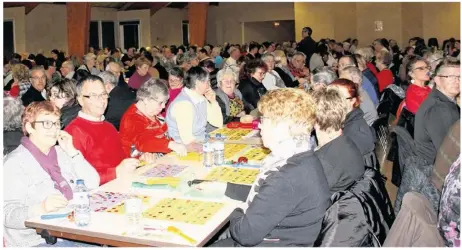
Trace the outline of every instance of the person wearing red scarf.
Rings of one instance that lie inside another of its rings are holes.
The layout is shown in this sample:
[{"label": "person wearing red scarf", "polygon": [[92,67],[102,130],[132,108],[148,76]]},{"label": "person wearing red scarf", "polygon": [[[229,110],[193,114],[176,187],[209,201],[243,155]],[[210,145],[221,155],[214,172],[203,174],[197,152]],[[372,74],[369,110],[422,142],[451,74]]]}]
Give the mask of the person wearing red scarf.
[{"label": "person wearing red scarf", "polygon": [[432,89],[425,85],[425,81],[426,82],[430,80],[429,73],[429,66],[425,60],[416,58],[409,63],[409,70],[408,75],[412,78],[411,82],[412,84],[408,87],[405,98],[406,108],[408,110],[414,114],[416,114],[420,106],[427,97]]}]

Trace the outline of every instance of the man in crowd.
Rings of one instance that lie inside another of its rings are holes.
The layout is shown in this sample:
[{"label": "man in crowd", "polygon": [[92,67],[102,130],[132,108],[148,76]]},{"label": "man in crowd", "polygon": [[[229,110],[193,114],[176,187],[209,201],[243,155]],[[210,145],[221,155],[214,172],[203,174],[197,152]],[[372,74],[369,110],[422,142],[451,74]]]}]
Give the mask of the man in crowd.
[{"label": "man in crowd", "polygon": [[302,39],[297,46],[297,51],[303,52],[306,56],[306,58],[305,65],[308,66],[312,55],[316,52],[316,43],[311,37],[312,33],[312,29],[309,27],[304,27],[302,30]]},{"label": "man in crowd", "polygon": [[24,106],[28,106],[31,103],[35,101],[45,101],[46,91],[45,89],[47,80],[46,73],[43,67],[39,66],[37,66],[31,69],[31,86],[27,91],[21,98]]},{"label": "man in crowd", "polygon": [[73,79],[73,77],[75,73],[74,69],[74,65],[73,65],[72,61],[68,60],[63,63],[60,69],[62,76],[68,79]]}]

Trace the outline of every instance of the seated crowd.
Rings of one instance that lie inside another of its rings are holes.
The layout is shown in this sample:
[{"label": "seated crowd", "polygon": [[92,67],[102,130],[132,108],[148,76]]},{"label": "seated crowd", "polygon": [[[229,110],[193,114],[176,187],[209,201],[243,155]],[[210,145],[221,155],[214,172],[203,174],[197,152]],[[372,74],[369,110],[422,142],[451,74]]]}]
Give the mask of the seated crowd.
[{"label": "seated crowd", "polygon": [[[415,146],[416,157],[432,167],[434,185],[441,198],[440,206],[432,211],[439,241],[428,241],[427,246],[457,246],[460,242],[460,198],[454,199],[460,192],[459,128],[460,118],[459,98],[460,88],[460,41],[450,38],[441,49],[436,39],[430,39],[427,47],[422,37],[410,38],[408,47],[401,51],[395,40],[377,39],[369,46],[359,47],[357,38],[340,42],[330,39],[312,40],[312,28],[304,27],[302,42],[231,44],[220,46],[154,46],[140,49],[130,48],[125,52],[118,48],[92,49],[81,60],[54,49],[48,59],[42,54],[16,54],[4,62],[4,240],[6,246],[20,247],[46,246],[45,240],[32,229],[23,225],[27,219],[64,208],[72,198],[76,180],[84,179],[88,188],[92,189],[133,172],[144,161],[150,163],[170,152],[183,156],[190,152],[200,152],[208,133],[231,122],[258,120],[264,146],[272,152],[263,162],[253,186],[241,186],[229,183],[206,182],[199,184],[202,189],[222,190],[224,195],[244,202],[230,215],[230,224],[210,245],[227,247],[250,246],[412,246],[419,244],[408,239],[412,233],[419,232],[419,224],[392,223],[396,219],[405,219],[410,195],[406,195],[400,212],[395,214],[380,172],[380,164],[375,152],[380,141],[377,123],[392,114],[398,121],[407,110],[414,117],[410,136]],[[58,246],[87,246],[70,240],[58,240]],[[400,107],[391,108],[390,99]]]}]

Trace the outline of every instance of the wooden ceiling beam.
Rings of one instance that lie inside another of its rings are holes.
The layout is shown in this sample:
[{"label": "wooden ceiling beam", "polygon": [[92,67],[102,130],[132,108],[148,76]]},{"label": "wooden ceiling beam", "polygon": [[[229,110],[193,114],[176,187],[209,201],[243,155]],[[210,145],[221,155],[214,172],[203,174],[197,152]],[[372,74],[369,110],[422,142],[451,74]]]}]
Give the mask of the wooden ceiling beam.
[{"label": "wooden ceiling beam", "polygon": [[135,2],[128,2],[126,3],[117,10],[119,11],[124,11],[130,8],[134,3]]}]

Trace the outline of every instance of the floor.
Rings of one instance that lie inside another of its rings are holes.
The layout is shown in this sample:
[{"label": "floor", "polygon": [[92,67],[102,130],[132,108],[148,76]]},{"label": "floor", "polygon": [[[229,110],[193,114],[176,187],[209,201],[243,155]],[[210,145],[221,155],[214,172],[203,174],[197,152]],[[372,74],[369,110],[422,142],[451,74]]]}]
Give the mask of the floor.
[{"label": "floor", "polygon": [[388,143],[387,148],[384,153],[383,149],[379,144],[376,148],[376,154],[379,160],[381,168],[381,172],[386,178],[386,188],[387,190],[392,203],[394,205],[395,200],[398,189],[391,181],[392,176],[392,172],[393,162],[386,160],[389,149],[390,144],[390,138],[387,138]]}]

